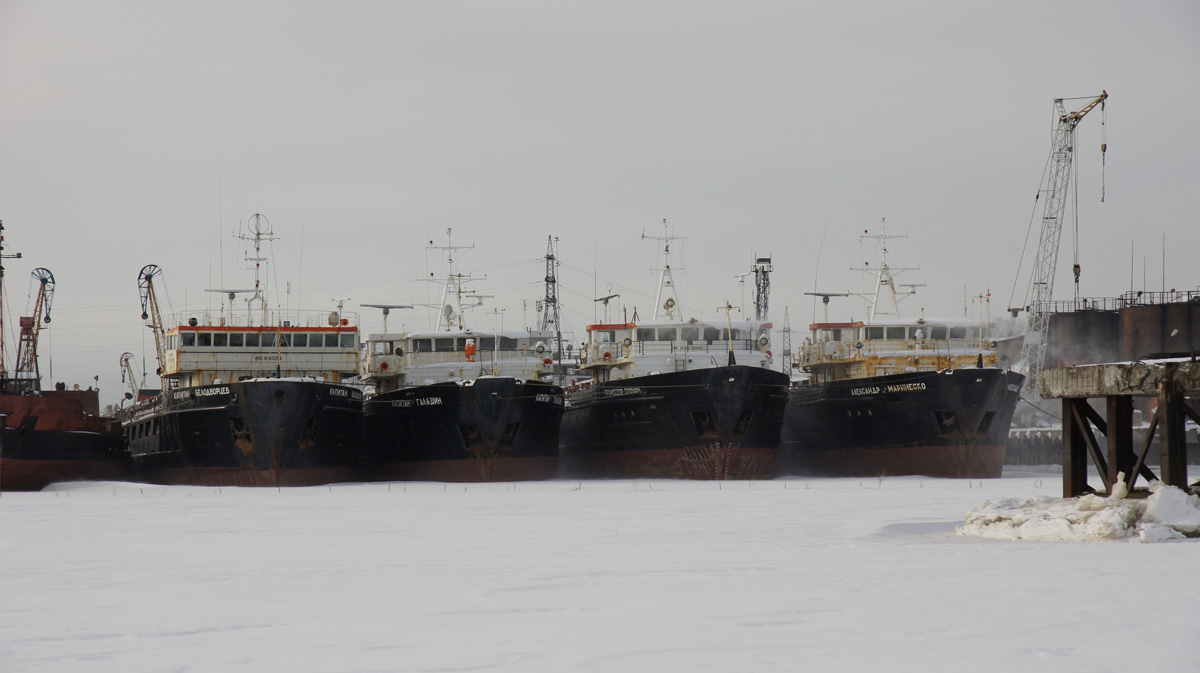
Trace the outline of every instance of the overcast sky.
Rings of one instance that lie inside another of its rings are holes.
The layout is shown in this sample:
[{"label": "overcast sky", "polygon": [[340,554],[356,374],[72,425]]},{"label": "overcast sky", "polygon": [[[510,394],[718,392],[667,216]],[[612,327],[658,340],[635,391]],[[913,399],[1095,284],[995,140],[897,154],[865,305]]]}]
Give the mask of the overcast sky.
[{"label": "overcast sky", "polygon": [[[963,315],[964,296],[992,291],[991,315],[1023,302],[1042,210],[1034,201],[1050,150],[1053,99],[1110,94],[1105,116],[1094,110],[1078,131],[1078,248],[1083,296],[1114,296],[1131,289],[1198,289],[1200,238],[1195,192],[1200,177],[1200,4],[1193,2],[767,2],[731,3],[327,2],[92,3],[3,0],[0,4],[0,204],[8,250],[24,258],[6,260],[6,325],[11,369],[15,317],[30,309],[30,271],[48,267],[57,279],[52,322],[41,343],[43,374],[87,386],[98,375],[106,404],[122,394],[118,360],[124,350],[153,359],[153,340],[141,321],[136,277],[143,264],[159,264],[172,310],[203,308],[215,300],[204,289],[252,284],[233,233],[256,211],[268,216],[276,232],[270,281],[293,285],[289,305],[329,311],[338,297],[357,304],[423,302],[437,291],[421,279],[444,272],[440,253],[425,250],[453,227],[460,270],[483,277],[477,290],[496,296],[472,320],[512,328],[537,319],[531,303],[542,295],[547,235],[559,237],[564,324],[581,340],[601,295],[620,292],[623,306],[649,315],[661,245],[640,238],[671,224],[681,304],[687,315],[715,315],[718,303],[752,304],[753,283],[737,283],[757,254],[774,257],[770,318],[781,328],[785,306],[801,338],[815,312],[809,291],[867,290],[872,279],[850,267],[878,263],[876,248],[858,236],[887,218],[893,267],[916,267],[897,280],[925,285],[901,305],[908,314]],[[1072,298],[1075,207],[1064,230],[1055,297]],[[863,318],[866,304],[854,297],[833,303],[830,319]],[[427,311],[393,312],[388,327],[424,328]],[[360,309],[364,331],[380,330],[379,311]],[[1109,149],[1102,175],[1101,134]]]}]

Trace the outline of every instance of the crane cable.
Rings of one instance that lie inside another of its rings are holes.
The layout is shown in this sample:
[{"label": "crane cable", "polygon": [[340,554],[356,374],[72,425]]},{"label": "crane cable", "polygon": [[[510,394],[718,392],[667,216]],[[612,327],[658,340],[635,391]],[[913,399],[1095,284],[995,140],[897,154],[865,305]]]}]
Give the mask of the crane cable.
[{"label": "crane cable", "polygon": [[1106,143],[1106,100],[1101,101],[1102,135],[1101,149],[1102,157],[1102,182],[1101,203],[1105,202],[1105,179],[1106,157],[1107,144]]}]

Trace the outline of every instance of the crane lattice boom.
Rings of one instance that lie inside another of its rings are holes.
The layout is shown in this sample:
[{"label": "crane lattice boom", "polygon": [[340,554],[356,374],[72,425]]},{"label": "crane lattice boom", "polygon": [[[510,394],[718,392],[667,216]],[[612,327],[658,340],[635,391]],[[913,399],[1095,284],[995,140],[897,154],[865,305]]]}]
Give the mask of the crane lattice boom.
[{"label": "crane lattice boom", "polygon": [[1037,380],[1044,363],[1055,275],[1061,237],[1062,221],[1066,206],[1071,167],[1074,156],[1076,127],[1087,114],[1098,105],[1103,108],[1108,93],[1103,93],[1073,113],[1066,111],[1063,99],[1055,99],[1057,123],[1052,136],[1051,170],[1046,189],[1039,246],[1031,280],[1029,324],[1022,349],[1022,357],[1027,369],[1026,391],[1036,396]]}]

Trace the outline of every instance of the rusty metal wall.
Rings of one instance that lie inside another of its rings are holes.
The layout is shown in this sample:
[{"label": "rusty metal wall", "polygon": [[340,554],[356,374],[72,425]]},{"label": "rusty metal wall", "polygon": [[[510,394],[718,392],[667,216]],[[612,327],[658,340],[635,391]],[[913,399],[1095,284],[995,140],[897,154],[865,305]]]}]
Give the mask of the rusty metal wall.
[{"label": "rusty metal wall", "polygon": [[1082,364],[1093,364],[1120,360],[1120,322],[1118,312],[1085,310],[1068,313],[1061,313],[1050,316],[1045,368],[1067,367]]},{"label": "rusty metal wall", "polygon": [[1131,307],[1120,310],[1121,360],[1128,361],[1160,354],[1188,354],[1200,350],[1200,302],[1189,301],[1177,303]]}]

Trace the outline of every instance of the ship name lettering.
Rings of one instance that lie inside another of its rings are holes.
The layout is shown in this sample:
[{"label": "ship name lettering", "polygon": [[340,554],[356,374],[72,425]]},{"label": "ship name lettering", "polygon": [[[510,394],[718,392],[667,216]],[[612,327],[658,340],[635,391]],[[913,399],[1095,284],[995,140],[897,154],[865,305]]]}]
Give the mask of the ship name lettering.
[{"label": "ship name lettering", "polygon": [[196,389],[195,394],[199,397],[218,395],[227,395],[231,392],[228,386],[220,386],[216,387]]},{"label": "ship name lettering", "polygon": [[348,397],[348,393],[345,389],[334,388],[330,390],[330,394],[334,396]]},{"label": "ship name lettering", "polygon": [[1015,384],[1007,384],[1007,389],[1012,392],[1016,393],[1020,391],[1020,386]]},{"label": "ship name lettering", "polygon": [[253,355],[253,361],[258,362],[276,362],[280,359],[278,355]]},{"label": "ship name lettering", "polygon": [[605,389],[603,393],[607,396],[637,395],[643,392],[642,388],[638,387],[626,387],[622,388]]},{"label": "ship name lettering", "polygon": [[441,405],[443,400],[439,397],[435,396],[436,397],[419,398],[415,400],[418,406],[422,406]]},{"label": "ship name lettering", "polygon": [[188,399],[191,395],[186,391],[181,391],[173,393],[173,399],[177,401],[182,400]]},{"label": "ship name lettering", "polygon": [[392,406],[398,408],[408,408],[412,406],[412,400],[394,400],[390,402]]},{"label": "ship name lettering", "polygon": [[861,388],[852,388],[850,392],[852,396],[865,395],[872,395],[880,393],[880,388],[876,387],[863,387]]},{"label": "ship name lettering", "polygon": [[917,383],[895,384],[886,386],[887,392],[908,392],[926,389],[926,384],[922,382]]}]

